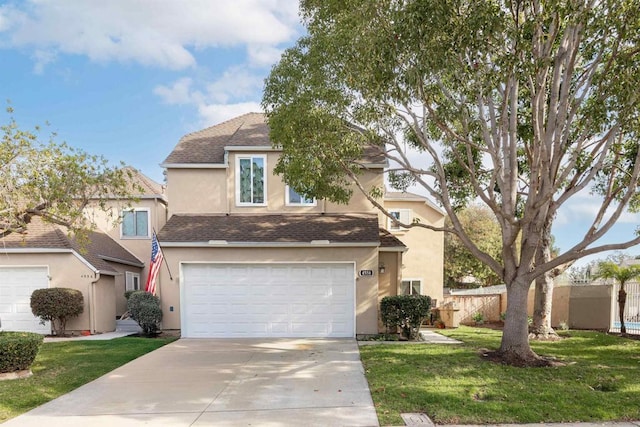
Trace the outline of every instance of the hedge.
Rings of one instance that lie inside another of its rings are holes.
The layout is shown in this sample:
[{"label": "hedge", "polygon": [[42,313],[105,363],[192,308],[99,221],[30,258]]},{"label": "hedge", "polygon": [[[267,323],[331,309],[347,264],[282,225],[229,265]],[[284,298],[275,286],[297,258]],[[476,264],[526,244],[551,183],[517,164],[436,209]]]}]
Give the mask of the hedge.
[{"label": "hedge", "polygon": [[144,291],[135,291],[129,297],[127,303],[128,310],[132,317],[139,325],[142,328],[145,335],[151,335],[155,334],[159,331],[161,322],[163,315],[160,305],[159,299],[151,293]]},{"label": "hedge", "polygon": [[422,295],[400,295],[396,296],[390,296],[384,297],[381,301],[380,308],[382,321],[388,329],[400,327],[402,332],[403,336],[409,340],[416,338],[420,327],[425,317],[429,315],[431,304],[431,297]]},{"label": "hedge", "polygon": [[84,308],[84,300],[81,291],[74,289],[53,287],[55,288],[38,289],[33,292],[31,296],[31,308],[34,315],[40,318],[43,325],[45,321],[51,321],[56,335],[64,336],[68,319],[76,317],[82,313]]},{"label": "hedge", "polygon": [[0,373],[5,373],[29,369],[33,363],[43,342],[43,336],[39,334],[27,332],[12,332],[6,331],[0,333]]}]

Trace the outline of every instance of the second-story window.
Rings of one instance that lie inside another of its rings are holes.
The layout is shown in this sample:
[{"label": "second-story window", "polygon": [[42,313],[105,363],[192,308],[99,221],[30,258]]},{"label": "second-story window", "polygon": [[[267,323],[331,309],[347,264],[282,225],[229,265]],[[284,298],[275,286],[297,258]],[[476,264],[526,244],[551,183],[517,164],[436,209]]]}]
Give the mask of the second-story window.
[{"label": "second-story window", "polygon": [[300,194],[294,190],[294,189],[287,185],[286,188],[286,205],[297,206],[315,206],[317,201],[313,198],[310,198]]},{"label": "second-story window", "polygon": [[122,237],[135,238],[147,238],[150,236],[149,223],[149,209],[130,209],[122,212],[122,216],[121,233]]},{"label": "second-story window", "polygon": [[236,173],[236,193],[238,205],[266,205],[266,156],[237,156]]},{"label": "second-story window", "polygon": [[[412,214],[410,209],[397,209],[395,210],[389,210],[389,212],[393,218],[397,219],[401,223],[407,224],[411,224],[412,220]],[[398,231],[407,230],[404,228],[397,222],[389,218],[388,221],[388,230],[393,231]]]}]

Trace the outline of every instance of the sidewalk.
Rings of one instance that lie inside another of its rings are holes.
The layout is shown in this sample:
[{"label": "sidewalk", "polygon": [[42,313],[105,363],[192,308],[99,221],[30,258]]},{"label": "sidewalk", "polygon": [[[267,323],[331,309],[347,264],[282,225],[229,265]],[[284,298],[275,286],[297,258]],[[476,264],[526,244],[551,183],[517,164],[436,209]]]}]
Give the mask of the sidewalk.
[{"label": "sidewalk", "polygon": [[106,333],[83,336],[84,335],[69,337],[45,337],[44,340],[45,343],[54,342],[75,341],[80,340],[109,340],[136,334],[136,332],[128,331],[115,331]]}]

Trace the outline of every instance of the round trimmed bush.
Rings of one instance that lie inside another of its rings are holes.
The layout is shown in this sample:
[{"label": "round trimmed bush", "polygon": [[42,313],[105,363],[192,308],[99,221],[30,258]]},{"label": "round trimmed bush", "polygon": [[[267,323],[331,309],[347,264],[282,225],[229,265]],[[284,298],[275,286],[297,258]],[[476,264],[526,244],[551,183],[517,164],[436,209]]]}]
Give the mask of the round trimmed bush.
[{"label": "round trimmed bush", "polygon": [[404,337],[410,340],[414,339],[418,336],[419,328],[425,317],[429,315],[431,304],[431,297],[422,295],[398,295],[396,296],[387,296],[382,298],[380,306],[381,317],[383,322],[388,329],[398,327],[400,327]]},{"label": "round trimmed bush", "polygon": [[5,373],[29,369],[33,363],[43,342],[43,336],[35,333],[25,332],[12,332],[6,331],[0,333],[0,373]]},{"label": "round trimmed bush", "polygon": [[151,293],[144,291],[136,291],[130,295],[127,303],[128,309],[132,317],[139,325],[142,328],[145,335],[152,335],[157,333],[160,329],[160,323],[163,316],[159,299]]},{"label": "round trimmed bush", "polygon": [[84,300],[81,292],[75,289],[54,287],[56,288],[36,289],[31,296],[31,308],[34,315],[40,318],[43,325],[45,321],[51,321],[56,335],[63,336],[65,332],[67,320],[71,318],[79,316],[84,310]]}]

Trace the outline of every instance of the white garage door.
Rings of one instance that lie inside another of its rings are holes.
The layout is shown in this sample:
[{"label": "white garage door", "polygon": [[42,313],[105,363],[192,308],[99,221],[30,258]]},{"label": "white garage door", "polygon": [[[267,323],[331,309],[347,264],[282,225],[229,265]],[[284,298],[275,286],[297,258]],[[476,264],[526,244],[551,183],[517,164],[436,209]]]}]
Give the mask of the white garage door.
[{"label": "white garage door", "polygon": [[181,309],[182,337],[353,337],[355,333],[354,274],[354,264],[325,263],[311,264],[182,264],[183,283],[181,297]]},{"label": "white garage door", "polygon": [[32,314],[30,306],[30,300],[31,294],[34,290],[48,287],[48,267],[0,267],[0,321],[2,322],[1,329],[5,331],[25,331],[46,334],[50,333],[49,321],[44,325],[39,324],[39,319]]}]

